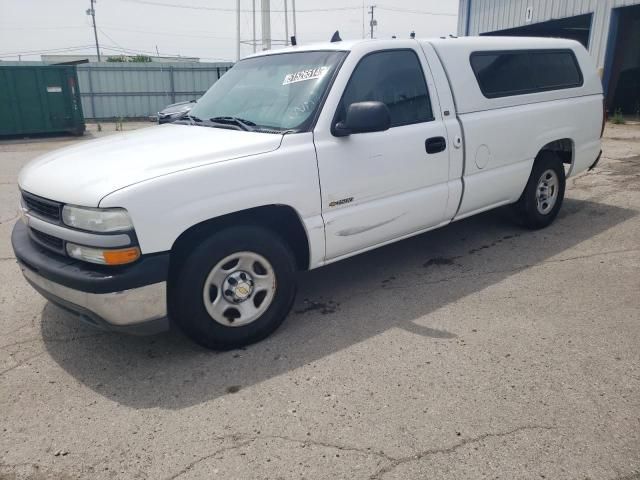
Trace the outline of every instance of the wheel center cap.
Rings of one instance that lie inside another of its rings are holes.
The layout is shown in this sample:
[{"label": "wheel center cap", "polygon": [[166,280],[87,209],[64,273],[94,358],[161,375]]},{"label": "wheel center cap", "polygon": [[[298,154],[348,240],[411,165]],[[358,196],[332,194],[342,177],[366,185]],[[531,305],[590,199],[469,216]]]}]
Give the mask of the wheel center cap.
[{"label": "wheel center cap", "polygon": [[254,282],[252,277],[248,272],[242,271],[236,271],[229,275],[225,280],[223,286],[223,293],[228,300],[234,303],[239,303],[245,301],[252,295],[254,288]]},{"label": "wheel center cap", "polygon": [[234,289],[234,293],[237,298],[241,299],[245,299],[250,295],[252,291],[252,286],[248,284],[250,283],[244,282],[240,282]]}]

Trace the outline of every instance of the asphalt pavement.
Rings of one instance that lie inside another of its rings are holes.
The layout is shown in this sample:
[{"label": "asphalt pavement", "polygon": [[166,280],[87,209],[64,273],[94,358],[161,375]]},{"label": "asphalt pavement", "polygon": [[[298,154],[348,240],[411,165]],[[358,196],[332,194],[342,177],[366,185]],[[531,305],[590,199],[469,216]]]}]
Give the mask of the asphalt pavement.
[{"label": "asphalt pavement", "polygon": [[546,230],[531,232],[514,225],[504,208],[317,270],[299,275],[299,297],[290,316],[274,336],[249,348],[221,353],[203,350],[175,331],[151,337],[132,337],[93,329],[40,297],[23,279],[10,246],[10,232],[17,217],[17,173],[26,162],[49,150],[114,132],[110,124],[86,137],[0,142],[0,479],[201,479],[522,479],[639,480],[640,468],[640,125],[608,125],[603,158],[597,169],[568,181],[567,198],[557,221]]}]

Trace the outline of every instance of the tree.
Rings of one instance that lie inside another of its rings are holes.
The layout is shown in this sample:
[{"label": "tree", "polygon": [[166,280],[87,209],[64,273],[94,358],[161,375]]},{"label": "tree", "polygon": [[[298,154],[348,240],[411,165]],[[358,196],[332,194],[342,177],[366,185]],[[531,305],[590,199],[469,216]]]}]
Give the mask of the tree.
[{"label": "tree", "polygon": [[124,55],[120,55],[118,56],[111,56],[107,57],[106,62],[126,62],[128,61],[127,57],[123,56]]},{"label": "tree", "polygon": [[151,57],[146,55],[139,54],[134,56],[129,56],[123,55],[111,56],[106,59],[107,62],[114,62],[125,63],[129,62],[134,63],[147,63],[152,61]]},{"label": "tree", "polygon": [[139,54],[132,57],[129,57],[129,61],[132,62],[143,63],[147,63],[152,61],[151,56]]}]

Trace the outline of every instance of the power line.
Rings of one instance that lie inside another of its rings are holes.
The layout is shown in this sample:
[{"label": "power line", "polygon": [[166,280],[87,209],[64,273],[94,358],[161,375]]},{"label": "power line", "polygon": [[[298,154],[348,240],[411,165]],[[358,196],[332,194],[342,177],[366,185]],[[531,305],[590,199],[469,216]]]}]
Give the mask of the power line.
[{"label": "power line", "polygon": [[[131,3],[164,7],[177,8],[195,10],[204,10],[222,12],[236,13],[238,9],[232,8],[201,6],[185,5],[172,3],[168,3],[151,0],[121,0]],[[297,9],[296,13],[326,12],[350,10],[360,10],[362,6],[348,6],[346,7],[324,8],[301,9]],[[252,10],[245,9],[241,9],[241,13],[252,13]],[[271,12],[284,13],[284,10],[277,10],[271,9]]]},{"label": "power line", "polygon": [[[122,53],[133,54],[143,54],[154,55],[157,53],[151,50],[133,49],[123,47],[103,45],[102,48],[104,50],[108,50]],[[217,60],[222,61],[231,61],[227,58],[219,57],[203,57],[205,58]],[[164,54],[165,56],[176,57],[184,57],[183,55],[177,54]]]},{"label": "power line", "polygon": [[398,7],[388,6],[382,5],[376,5],[381,10],[392,12],[404,13],[421,14],[436,16],[457,16],[457,13],[435,12],[428,11],[422,10],[406,9]]},{"label": "power line", "polygon": [[[211,11],[235,13],[237,10],[233,8],[202,6],[187,5],[150,0],[122,0],[130,3],[134,3],[164,7],[198,10],[207,10]],[[409,9],[381,4],[383,5],[376,5],[379,9],[392,12],[420,14],[438,16],[457,16],[457,13],[437,12],[415,9]],[[326,12],[352,10],[361,10],[363,6],[357,6],[350,6],[327,8],[329,7],[321,8],[297,9],[296,13],[307,13]],[[284,10],[271,9],[271,13],[284,13]],[[253,10],[241,9],[241,13],[251,13]]]},{"label": "power line", "polygon": [[225,40],[233,40],[235,37],[224,37],[209,35],[202,35],[191,33],[182,32],[166,31],[153,31],[147,30],[131,29],[116,27],[106,26],[104,25],[98,29],[105,35],[108,36],[103,30],[105,29],[109,31],[116,31],[146,34],[168,36],[184,37],[201,38],[207,38]]},{"label": "power line", "polygon": [[[35,55],[51,53],[64,53],[90,49],[94,47],[93,43],[84,45],[63,47],[49,49],[45,49],[24,51],[0,53],[0,58],[5,57],[16,57],[20,55]],[[148,50],[127,48],[120,45],[112,38],[100,29],[101,32],[117,45],[107,45],[103,44],[101,47],[102,50],[106,50],[123,53],[137,54],[141,53],[152,54],[156,52]],[[229,61],[229,58],[217,57],[200,57],[214,60],[225,61]],[[180,57],[180,54],[169,54],[166,56],[171,56]]]},{"label": "power line", "polygon": [[35,55],[43,53],[48,53],[70,51],[75,51],[82,50],[93,47],[92,43],[87,45],[77,46],[63,47],[52,49],[44,49],[38,50],[24,51],[4,53],[0,53],[0,57],[9,57],[21,55]]},{"label": "power line", "polygon": [[67,26],[12,26],[6,26],[0,23],[1,30],[56,30],[79,29],[86,29],[87,25],[77,26],[79,25]]},{"label": "power line", "polygon": [[99,28],[99,29],[103,35],[107,37],[110,40],[117,46],[121,48],[123,48],[122,46],[117,43],[119,42],[117,42],[101,28]]},{"label": "power line", "polygon": [[[155,51],[139,49],[131,49],[123,47],[117,46],[107,46],[103,45],[102,49],[113,51],[124,53],[133,54],[151,54],[155,55]],[[179,57],[179,54],[168,54],[167,56]]]},{"label": "power line", "polygon": [[[232,40],[232,37],[220,37],[212,35],[199,35],[193,31],[185,32],[163,31],[156,31],[122,28],[115,26],[103,25],[100,29],[95,23],[95,12],[93,8],[95,0],[90,0],[91,7],[86,13],[92,16],[96,45],[94,46],[99,57],[100,49],[98,42],[97,29],[116,46],[103,47],[113,51],[132,52],[136,53],[146,51],[131,49],[122,47],[104,30],[130,32],[157,35],[180,37],[209,38],[220,40]],[[197,10],[206,10],[218,12],[227,12],[232,13],[238,11],[233,8],[188,5],[152,0],[120,0],[127,2],[161,7]],[[437,12],[415,9],[408,9],[385,4],[379,4],[371,7],[370,13],[372,22],[370,36],[373,36],[373,28],[376,22],[373,13],[374,8],[388,12],[442,16],[456,16],[456,13]],[[45,53],[59,53],[83,50],[92,45],[66,47],[6,53],[0,53],[0,57],[7,57],[23,55],[35,55]],[[54,30],[71,28],[80,29],[87,26],[70,25],[65,27],[59,26],[27,26],[21,27],[14,24],[6,27],[7,30]],[[360,6],[346,6],[334,8],[321,8],[297,9],[298,13],[344,11],[364,9],[364,3]],[[270,10],[273,12],[284,13],[284,10]],[[253,10],[241,10],[241,12],[249,13]],[[152,54],[152,50],[147,52]],[[215,59],[216,57],[206,57]]]}]

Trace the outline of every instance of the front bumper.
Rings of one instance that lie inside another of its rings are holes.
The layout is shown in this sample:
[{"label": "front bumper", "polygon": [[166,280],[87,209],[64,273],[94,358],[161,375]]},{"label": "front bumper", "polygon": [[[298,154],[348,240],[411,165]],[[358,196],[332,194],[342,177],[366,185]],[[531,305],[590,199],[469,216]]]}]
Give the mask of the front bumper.
[{"label": "front bumper", "polygon": [[169,254],[145,256],[131,265],[120,267],[109,267],[95,266],[53,253],[41,247],[30,239],[27,228],[20,220],[14,227],[12,234],[12,244],[16,257],[26,279],[37,291],[50,301],[79,316],[84,320],[98,327],[132,333],[148,334],[160,332],[168,329],[166,289],[169,263]]}]

